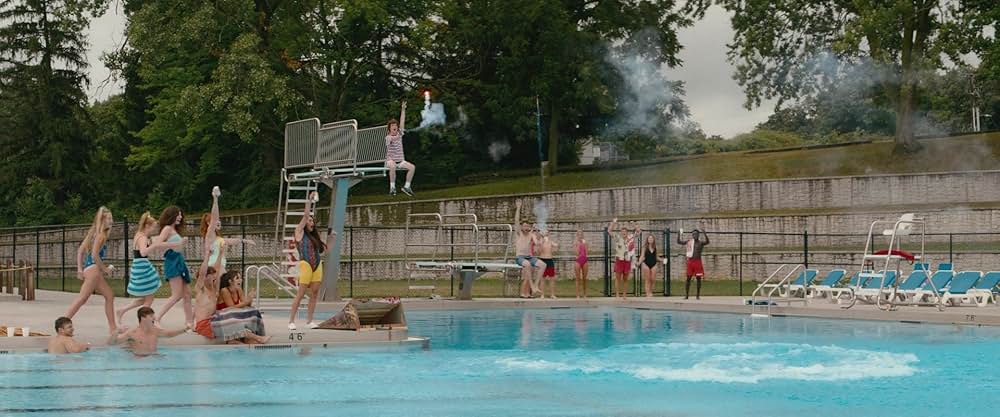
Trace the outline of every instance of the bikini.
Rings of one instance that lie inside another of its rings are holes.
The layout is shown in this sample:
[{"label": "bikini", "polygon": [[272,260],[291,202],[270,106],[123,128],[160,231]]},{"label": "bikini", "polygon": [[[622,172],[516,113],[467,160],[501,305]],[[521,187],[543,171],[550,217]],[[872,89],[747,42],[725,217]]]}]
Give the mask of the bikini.
[{"label": "bikini", "polygon": [[[239,297],[239,293],[237,292],[231,292],[231,294],[233,298],[233,302],[238,305],[241,301]],[[216,309],[218,310],[222,310],[228,307],[224,301],[222,302],[217,301]],[[221,296],[220,294],[220,298],[221,300]],[[228,289],[225,290],[229,291]]]}]

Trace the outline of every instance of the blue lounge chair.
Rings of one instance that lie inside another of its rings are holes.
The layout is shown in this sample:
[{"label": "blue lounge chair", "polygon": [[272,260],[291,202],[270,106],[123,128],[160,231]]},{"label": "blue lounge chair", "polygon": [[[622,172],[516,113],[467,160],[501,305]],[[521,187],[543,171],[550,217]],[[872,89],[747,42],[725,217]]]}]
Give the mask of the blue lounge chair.
[{"label": "blue lounge chair", "polygon": [[929,273],[925,270],[913,270],[910,274],[897,288],[897,296],[905,298],[907,294],[911,294],[924,286],[928,278]]},{"label": "blue lounge chair", "polygon": [[842,269],[833,269],[817,284],[808,289],[807,294],[808,297],[812,298],[828,291],[825,290],[836,287],[846,274],[846,271]]},{"label": "blue lounge chair", "polygon": [[997,295],[1000,290],[1000,272],[996,271],[992,271],[986,273],[974,287],[967,292],[980,308],[986,306],[991,299],[996,305],[997,299]]},{"label": "blue lounge chair", "polygon": [[[878,273],[868,273],[868,280],[861,288],[855,291],[855,294],[859,297],[863,297],[867,300],[873,302],[875,297],[883,294],[886,289],[894,285],[896,278],[896,271],[884,271],[884,280],[882,276],[883,272]],[[861,275],[864,277],[865,273]]]},{"label": "blue lounge chair", "polygon": [[968,292],[982,277],[982,272],[978,271],[963,271],[955,275],[948,287],[943,290],[938,289],[943,302],[954,304],[956,299],[959,302],[969,302],[973,301]]},{"label": "blue lounge chair", "polygon": [[936,298],[945,287],[950,283],[954,276],[954,271],[948,270],[939,270],[932,275],[930,280],[927,281],[921,288],[911,291],[904,292],[904,296],[909,298],[915,302],[922,302],[925,298],[932,297]]},{"label": "blue lounge chair", "polygon": [[816,278],[818,271],[814,269],[803,269],[792,282],[781,285],[774,283],[762,284],[758,285],[758,289],[767,288],[777,288],[780,297],[788,297],[790,292],[802,290],[810,284]]}]

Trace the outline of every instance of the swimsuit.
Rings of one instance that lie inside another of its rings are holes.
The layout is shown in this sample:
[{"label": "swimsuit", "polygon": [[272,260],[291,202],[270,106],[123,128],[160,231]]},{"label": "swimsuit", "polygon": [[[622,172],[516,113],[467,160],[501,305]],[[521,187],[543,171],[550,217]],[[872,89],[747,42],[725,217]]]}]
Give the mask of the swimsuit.
[{"label": "swimsuit", "polygon": [[588,261],[587,251],[587,247],[585,246],[585,242],[581,241],[581,243],[578,247],[578,255],[576,259],[577,264],[581,266],[585,265]]},{"label": "swimsuit", "polygon": [[[216,306],[217,310],[222,310],[228,307],[224,301],[218,301]],[[241,301],[239,297],[239,292],[234,292],[236,293],[232,293],[234,304],[238,305]],[[220,294],[220,298],[221,300],[221,296]]]},{"label": "swimsuit", "polygon": [[314,283],[322,282],[323,276],[323,270],[320,258],[321,253],[320,248],[311,241],[308,236],[304,236],[298,245],[300,259],[299,264],[299,285],[307,285]]},{"label": "swimsuit", "polygon": [[[84,263],[84,270],[91,266],[95,264],[94,260],[91,253],[87,253]],[[102,261],[105,257],[106,245],[102,245],[102,247],[100,248],[98,256]]]},{"label": "swimsuit", "polygon": [[146,256],[142,256],[140,250],[133,250],[133,259],[128,280],[127,291],[130,295],[139,297],[151,295],[157,291],[161,285],[159,274],[155,268]]},{"label": "swimsuit", "polygon": [[[183,255],[181,252],[170,249],[164,253],[164,270],[165,280],[169,281],[171,279],[179,277],[183,279],[186,284],[191,282],[190,272]],[[171,242],[181,241],[181,237],[175,233],[166,241]]]},{"label": "swimsuit", "polygon": [[219,260],[220,255],[221,257],[221,269],[226,271],[227,262],[225,254],[225,250],[223,248],[225,244],[225,239],[221,237],[216,237],[212,244],[209,257],[208,259],[209,265],[215,265]]},{"label": "swimsuit", "polygon": [[543,277],[555,277],[555,260],[551,258],[539,258],[544,262],[546,267],[543,273]]},{"label": "swimsuit", "polygon": [[643,261],[646,266],[651,269],[651,268],[655,267],[658,262],[657,257],[657,253],[653,251],[646,250],[644,253],[644,259]]}]

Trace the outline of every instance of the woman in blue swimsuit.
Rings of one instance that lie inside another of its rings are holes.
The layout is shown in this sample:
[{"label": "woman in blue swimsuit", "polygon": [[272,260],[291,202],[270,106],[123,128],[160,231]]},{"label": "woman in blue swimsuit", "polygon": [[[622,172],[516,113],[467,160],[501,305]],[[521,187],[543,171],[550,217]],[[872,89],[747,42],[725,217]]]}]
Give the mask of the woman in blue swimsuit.
[{"label": "woman in blue swimsuit", "polygon": [[79,295],[70,306],[64,316],[71,319],[86,302],[96,289],[105,298],[105,311],[111,335],[117,334],[117,328],[114,316],[114,293],[104,277],[111,274],[115,267],[104,263],[106,249],[105,244],[113,224],[112,212],[107,208],[102,206],[98,210],[90,227],[77,252],[77,278],[83,281]]},{"label": "woman in blue swimsuit", "polygon": [[[192,281],[190,272],[180,247],[167,250],[164,254],[164,276],[171,289],[171,295],[160,309],[155,321],[161,323],[164,316],[177,302],[183,300],[183,305],[186,323],[194,327],[194,314],[191,293],[188,285]],[[170,244],[178,244],[182,246],[186,239],[180,236],[184,229],[183,214],[180,208],[176,206],[170,206],[163,211],[159,219],[159,223],[161,230],[160,234],[154,239],[154,243],[164,242]]]}]

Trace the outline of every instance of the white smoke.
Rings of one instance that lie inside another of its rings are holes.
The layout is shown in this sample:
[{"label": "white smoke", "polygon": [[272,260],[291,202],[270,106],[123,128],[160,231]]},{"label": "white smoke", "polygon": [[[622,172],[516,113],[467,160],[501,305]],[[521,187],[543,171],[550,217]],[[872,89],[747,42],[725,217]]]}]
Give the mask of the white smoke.
[{"label": "white smoke", "polygon": [[511,149],[510,142],[504,141],[502,142],[493,142],[488,146],[488,151],[493,161],[497,163],[509,154]]},{"label": "white smoke", "polygon": [[533,214],[535,215],[536,221],[537,226],[540,231],[547,231],[547,223],[549,216],[549,212],[546,204],[543,199],[533,206]]},{"label": "white smoke", "polygon": [[433,126],[445,125],[446,121],[446,116],[443,103],[432,103],[428,102],[425,107],[421,112],[422,119],[420,124],[416,129],[421,129]]},{"label": "white smoke", "polygon": [[631,45],[611,48],[606,60],[615,68],[622,81],[622,85],[618,92],[618,117],[608,130],[608,135],[617,136],[638,133],[652,136],[664,134],[663,129],[669,129],[671,124],[687,118],[689,111],[682,99],[684,92],[682,82],[669,80],[665,75],[666,66],[645,57],[642,51],[644,45]]}]

